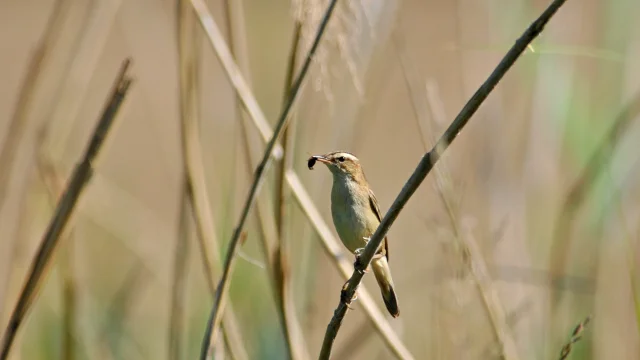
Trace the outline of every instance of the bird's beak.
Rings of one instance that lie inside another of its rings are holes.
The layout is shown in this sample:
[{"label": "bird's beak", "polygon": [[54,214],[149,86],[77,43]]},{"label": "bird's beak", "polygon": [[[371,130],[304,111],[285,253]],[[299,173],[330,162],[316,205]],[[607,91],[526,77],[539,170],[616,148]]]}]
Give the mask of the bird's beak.
[{"label": "bird's beak", "polygon": [[319,161],[328,165],[331,164],[331,161],[326,158],[325,156],[321,155],[313,155],[315,156],[311,156],[308,160],[308,167],[311,171],[312,170],[314,165],[315,165],[316,161]]},{"label": "bird's beak", "polygon": [[311,156],[316,160],[326,164],[331,164],[331,161],[324,156],[322,155]]}]

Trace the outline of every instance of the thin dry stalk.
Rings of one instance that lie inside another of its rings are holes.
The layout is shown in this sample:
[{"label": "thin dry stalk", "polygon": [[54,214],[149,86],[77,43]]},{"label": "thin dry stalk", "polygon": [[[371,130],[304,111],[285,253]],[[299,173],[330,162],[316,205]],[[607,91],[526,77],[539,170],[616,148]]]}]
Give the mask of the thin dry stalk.
[{"label": "thin dry stalk", "polygon": [[457,136],[493,89],[524,51],[530,42],[541,33],[545,25],[563,4],[567,0],[554,0],[539,18],[530,25],[507,53],[490,76],[475,93],[435,145],[432,150],[426,153],[381,222],[378,228],[367,244],[364,251],[356,262],[352,276],[342,288],[339,304],[327,328],[319,359],[329,359],[333,344],[348,308],[364,275],[364,271],[369,265],[373,256],[379,247],[384,237],[404,206],[417,189],[439,159],[442,153]]},{"label": "thin dry stalk", "polygon": [[[286,198],[287,187],[285,181],[285,171],[292,168],[293,156],[293,142],[295,138],[295,134],[294,130],[295,122],[292,122],[292,124],[284,130],[282,139],[283,149],[283,158],[279,165],[279,169],[278,176],[276,180],[276,199],[278,203],[275,209],[278,233],[282,242],[284,239],[284,233],[286,213]],[[287,68],[283,97],[283,106],[287,102],[293,83],[296,67],[296,61],[301,38],[302,23],[299,21],[295,21],[294,30]],[[281,242],[280,246],[284,246]]]},{"label": "thin dry stalk", "polygon": [[[197,118],[199,105],[198,88],[199,70],[197,34],[195,30],[195,24],[189,17],[190,12],[188,2],[181,0],[178,24],[178,36],[180,81],[181,138],[184,172],[186,178],[186,190],[189,195],[193,208],[203,265],[207,279],[213,276],[213,268],[219,257],[217,236],[210,203],[203,166],[203,158],[200,144],[198,122]],[[207,281],[213,293],[215,280]]]},{"label": "thin dry stalk", "polygon": [[[285,330],[290,343],[296,342],[297,347],[304,348],[304,359],[310,358],[305,346],[303,333],[295,311],[295,301],[293,295],[291,263],[290,258],[290,248],[285,224],[287,204],[287,187],[285,179],[285,171],[292,168],[295,121],[294,121],[284,130],[282,138],[283,150],[283,157],[278,166],[276,175],[275,192],[276,204],[274,208],[276,226],[278,234],[278,242],[275,257],[276,264],[275,271],[273,275],[276,280],[279,304],[286,325]],[[301,32],[302,26],[301,22],[296,21],[290,50],[283,95],[283,106],[286,105],[292,87],[296,69],[296,61],[301,40]],[[295,359],[301,358],[299,354]]]},{"label": "thin dry stalk", "polygon": [[[230,265],[235,255],[241,233],[249,213],[256,200],[258,193],[264,182],[266,173],[271,163],[271,156],[277,144],[278,139],[289,120],[289,114],[298,95],[324,32],[338,0],[332,0],[328,6],[326,13],[320,25],[312,46],[307,55],[301,70],[294,83],[289,100],[285,106],[278,121],[272,137],[268,143],[262,159],[257,169],[253,183],[243,208],[239,222],[230,241],[226,256],[223,276],[218,286],[215,299],[203,341],[201,352],[201,359],[206,358],[211,342],[212,336],[215,337],[220,321],[220,310],[223,310],[223,302],[221,297],[228,291],[231,270]],[[210,36],[212,28],[218,28],[212,20],[201,24]],[[191,0],[195,8],[197,4],[204,5],[201,0]],[[240,95],[240,90],[237,86],[237,82],[232,82]],[[228,60],[235,66],[231,56]],[[225,45],[226,53],[230,55]],[[221,49],[216,48],[217,53]],[[251,116],[255,122],[255,116]],[[213,45],[214,40],[210,37]],[[236,74],[241,77],[240,73]]]},{"label": "thin dry stalk", "polygon": [[[291,253],[286,230],[287,189],[285,178],[285,171],[292,168],[294,131],[295,121],[284,130],[282,141],[283,147],[283,158],[279,165],[276,182],[276,194],[275,221],[279,240],[276,251],[276,264],[273,275],[278,286],[280,309],[284,316],[286,325],[285,330],[290,342],[297,353],[292,359],[306,359],[310,358],[304,339],[302,328],[296,314],[290,257]],[[283,103],[286,104],[292,87],[296,68],[296,60],[301,33],[301,23],[296,22],[289,58]]]},{"label": "thin dry stalk", "polygon": [[53,9],[41,38],[27,68],[27,75],[21,87],[13,114],[0,153],[0,214],[6,199],[9,181],[17,151],[23,140],[27,123],[27,117],[31,108],[33,97],[38,88],[41,78],[42,69],[46,67],[46,61],[52,47],[59,35],[64,18],[65,11],[67,7],[67,0],[57,0],[54,4]]},{"label": "thin dry stalk", "polygon": [[182,346],[184,337],[185,305],[187,290],[187,280],[188,268],[190,228],[189,229],[190,213],[190,208],[188,186],[186,176],[184,176],[180,204],[178,232],[176,238],[176,245],[174,263],[170,318],[168,346],[168,358],[176,360],[183,358],[183,350]]},{"label": "thin dry stalk", "polygon": [[462,250],[468,260],[468,267],[474,281],[483,301],[483,304],[491,320],[492,328],[500,347],[500,354],[506,359],[519,359],[516,343],[513,335],[508,323],[506,313],[496,290],[493,286],[489,271],[487,265],[482,256],[482,251],[472,235],[470,231],[466,234],[456,233],[456,237],[462,246]]},{"label": "thin dry stalk", "polygon": [[[196,24],[190,16],[192,12],[188,0],[181,0],[178,23],[179,58],[180,68],[181,131],[183,159],[185,168],[186,184],[195,225],[201,258],[208,287],[212,295],[215,295],[215,286],[214,273],[221,273],[219,246],[216,234],[203,165],[203,158],[199,135],[198,120],[198,81],[199,63],[197,57],[199,49]],[[223,314],[224,330],[224,337],[232,357],[238,360],[248,359],[235,313],[231,305]]]},{"label": "thin dry stalk", "polygon": [[131,60],[127,59],[122,66],[107,104],[97,125],[83,157],[76,167],[64,193],[58,203],[56,210],[33,261],[27,278],[3,336],[0,360],[6,359],[18,329],[35,297],[42,278],[45,274],[59,239],[63,234],[74,213],[75,206],[92,176],[100,151],[129,88],[132,81],[126,74]]},{"label": "thin dry stalk", "polygon": [[[464,261],[470,272],[480,294],[485,308],[490,318],[495,337],[500,345],[501,353],[507,359],[518,359],[516,342],[507,321],[507,317],[504,308],[492,283],[488,267],[479,246],[471,234],[463,235],[460,230],[453,202],[454,195],[452,186],[443,186],[450,183],[450,175],[446,167],[440,166],[435,168],[435,174],[438,192],[445,206],[456,239],[463,255]],[[421,133],[421,137],[426,151],[429,140],[428,133],[432,133],[429,115],[434,122],[438,120],[442,122],[446,119],[438,119],[438,113],[434,110],[442,106],[434,103],[434,96],[421,96],[420,86],[416,82],[419,77],[413,67],[400,39],[397,35],[394,40],[404,74],[405,83],[410,94],[416,122]],[[428,99],[430,114],[423,108],[423,102],[419,99]]]},{"label": "thin dry stalk", "polygon": [[565,360],[570,354],[573,348],[573,345],[577,342],[582,339],[582,334],[591,320],[591,316],[588,316],[580,323],[575,327],[571,335],[570,339],[562,348],[560,354],[559,360]]}]

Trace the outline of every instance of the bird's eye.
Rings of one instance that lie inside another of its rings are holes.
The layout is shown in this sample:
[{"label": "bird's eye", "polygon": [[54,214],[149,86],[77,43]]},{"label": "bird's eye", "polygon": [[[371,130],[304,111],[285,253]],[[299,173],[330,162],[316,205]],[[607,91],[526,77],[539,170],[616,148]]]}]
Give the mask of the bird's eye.
[{"label": "bird's eye", "polygon": [[338,159],[339,162],[344,162],[345,161],[345,157],[344,156],[340,156]]}]

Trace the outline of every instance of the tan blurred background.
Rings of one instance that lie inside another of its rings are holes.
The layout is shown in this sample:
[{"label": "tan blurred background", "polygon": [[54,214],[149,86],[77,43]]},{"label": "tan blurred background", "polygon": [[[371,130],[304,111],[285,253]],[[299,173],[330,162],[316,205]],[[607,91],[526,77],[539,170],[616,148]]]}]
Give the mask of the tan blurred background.
[{"label": "tan blurred background", "polygon": [[[416,359],[492,359],[500,353],[489,308],[497,306],[504,312],[521,359],[555,359],[576,324],[591,313],[591,325],[571,356],[577,359],[640,359],[640,305],[637,272],[640,202],[638,164],[638,115],[631,111],[619,135],[608,141],[607,134],[626,104],[640,96],[640,26],[636,20],[640,5],[636,0],[569,0],[501,82],[404,209],[389,233],[392,268],[402,314],[389,322]],[[188,241],[183,358],[196,359],[212,299],[204,278],[195,232],[185,240],[178,231],[183,171],[180,124],[177,24],[177,0],[64,0],[54,25],[50,23],[56,0],[1,0],[0,9],[0,149],[15,148],[10,166],[0,168],[6,179],[0,211],[0,324],[4,327],[54,207],[36,165],[44,155],[66,180],[90,137],[121,62],[131,56],[133,84],[73,223],[71,240],[63,242],[12,351],[13,359],[62,359],[64,339],[71,339],[71,357],[79,359],[167,359],[172,286],[178,242]],[[295,110],[293,125],[293,165],[332,230],[329,202],[331,176],[321,165],[308,172],[305,161],[309,155],[342,149],[357,154],[385,213],[421,158],[521,33],[548,6],[548,1],[503,0],[405,1],[356,0],[339,4]],[[204,165],[218,239],[226,248],[251,181],[239,126],[242,116],[235,92],[200,26],[200,138],[205,156]],[[280,113],[295,20],[303,22],[299,62],[308,49],[326,1],[243,0],[244,32],[250,74],[245,74],[261,107],[272,126]],[[290,240],[296,308],[310,357],[315,359],[344,281],[323,251],[313,229],[289,193],[286,199],[286,236]],[[279,359],[287,357],[259,241],[258,221],[252,216],[247,227],[248,236],[231,283],[231,298],[250,359]],[[393,359],[356,300],[336,341],[335,356],[344,359]],[[49,35],[49,42],[14,145],[7,146],[19,99],[38,47]],[[225,1],[206,2],[226,37],[231,25]],[[584,172],[593,154],[604,143],[612,149],[593,173]],[[265,146],[251,126],[251,152],[256,158]],[[273,168],[262,195],[275,202],[275,178]],[[375,282],[367,275],[364,283],[384,310]],[[62,290],[70,280],[75,292],[71,308]],[[489,270],[489,279],[477,280],[477,261]],[[469,256],[464,247],[469,242],[481,250]],[[75,317],[71,327],[63,321],[70,311]],[[578,196],[568,197],[577,184]]]}]

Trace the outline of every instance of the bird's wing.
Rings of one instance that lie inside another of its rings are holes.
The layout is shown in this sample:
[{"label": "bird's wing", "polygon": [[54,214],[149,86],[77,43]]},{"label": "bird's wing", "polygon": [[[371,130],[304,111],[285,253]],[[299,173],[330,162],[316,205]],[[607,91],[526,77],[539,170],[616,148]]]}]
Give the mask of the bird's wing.
[{"label": "bird's wing", "polygon": [[[369,204],[372,210],[379,221],[380,223],[382,219],[381,214],[377,200],[372,190],[370,189],[368,190],[369,196]],[[385,235],[384,244],[384,251],[388,262],[389,260],[389,254],[387,237]]]}]

